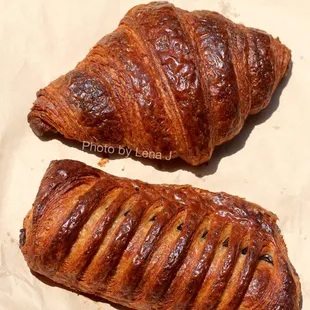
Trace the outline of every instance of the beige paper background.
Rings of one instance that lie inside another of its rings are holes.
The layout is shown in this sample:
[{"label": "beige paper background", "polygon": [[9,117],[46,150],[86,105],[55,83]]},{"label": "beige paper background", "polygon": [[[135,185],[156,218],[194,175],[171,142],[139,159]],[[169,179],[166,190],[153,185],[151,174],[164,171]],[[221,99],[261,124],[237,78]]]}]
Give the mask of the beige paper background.
[{"label": "beige paper background", "polygon": [[[46,285],[29,272],[18,247],[18,237],[22,222],[34,199],[41,179],[51,159],[71,158],[83,161],[93,166],[97,166],[98,157],[66,145],[59,140],[41,141],[32,133],[25,119],[35,97],[35,92],[53,79],[73,68],[102,36],[114,30],[127,10],[141,1],[115,1],[101,0],[73,1],[55,0],[51,1],[35,0],[28,1],[18,0],[12,1],[0,0],[0,7],[0,172],[0,309],[13,310],[61,310],[74,309],[101,310],[114,309],[109,304],[99,303],[59,288]],[[276,213],[280,219],[279,223],[288,247],[291,259],[301,277],[304,300],[304,309],[310,309],[310,296],[309,239],[310,225],[308,221],[310,214],[310,145],[309,141],[310,123],[309,75],[310,69],[309,2],[305,0],[262,0],[250,1],[242,0],[226,1],[181,0],[172,2],[185,9],[206,9],[219,11],[237,22],[263,29],[279,37],[293,52],[293,67],[291,76],[285,88],[281,86],[268,109],[256,116],[250,118],[240,135],[232,141],[218,148],[209,164],[200,167],[192,168],[178,161],[172,163],[144,162],[130,158],[114,158],[102,169],[115,175],[137,178],[150,182],[187,183],[214,191],[224,191],[244,197]]]}]

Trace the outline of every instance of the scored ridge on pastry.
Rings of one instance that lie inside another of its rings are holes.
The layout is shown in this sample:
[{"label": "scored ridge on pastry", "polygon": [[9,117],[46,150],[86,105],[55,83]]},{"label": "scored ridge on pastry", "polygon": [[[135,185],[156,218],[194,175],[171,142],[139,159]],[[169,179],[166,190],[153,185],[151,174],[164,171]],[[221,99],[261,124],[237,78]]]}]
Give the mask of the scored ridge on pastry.
[{"label": "scored ridge on pastry", "polygon": [[185,185],[153,185],[138,181],[113,176],[79,162],[70,160],[52,161],[43,178],[35,201],[24,222],[20,238],[20,246],[25,259],[32,270],[74,290],[98,296],[137,310],[152,309],[170,310],[175,309],[205,309],[232,310],[236,309],[297,310],[301,308],[301,291],[298,276],[289,260],[286,247],[276,223],[277,217],[264,209],[243,199],[223,193],[215,193]]},{"label": "scored ridge on pastry", "polygon": [[160,154],[160,159],[180,157],[192,165],[198,165],[209,160],[216,146],[231,139],[238,134],[249,114],[257,113],[266,107],[280,81],[287,71],[291,56],[290,50],[278,40],[265,32],[234,23],[220,14],[204,10],[189,12],[178,8],[167,2],[153,2],[146,5],[138,5],[129,11],[114,32],[102,38],[73,70],[55,80],[37,93],[37,98],[28,116],[28,120],[33,131],[39,136],[52,132],[57,132],[69,139],[132,149],[140,154],[143,152]]}]

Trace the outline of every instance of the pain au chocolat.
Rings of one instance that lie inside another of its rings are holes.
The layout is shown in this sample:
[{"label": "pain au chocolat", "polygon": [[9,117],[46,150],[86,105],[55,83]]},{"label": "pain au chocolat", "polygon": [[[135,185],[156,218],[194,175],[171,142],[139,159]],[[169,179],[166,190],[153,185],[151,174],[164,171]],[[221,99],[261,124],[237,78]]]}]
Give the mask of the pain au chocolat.
[{"label": "pain au chocolat", "polygon": [[255,114],[263,109],[269,104],[271,97],[287,70],[291,57],[290,50],[277,39],[262,31],[234,23],[220,14],[204,10],[190,12],[178,8],[167,2],[152,2],[148,4],[136,6],[128,12],[114,32],[103,37],[91,50],[84,60],[79,63],[72,71],[60,77],[38,92],[36,100],[28,116],[28,120],[33,131],[39,136],[54,132],[78,141],[131,149],[139,153],[160,154],[152,157],[162,159],[179,157],[193,165],[198,165],[209,160],[215,147],[231,139],[238,134],[249,114]]},{"label": "pain au chocolat", "polygon": [[52,161],[43,178],[34,204],[24,221],[20,237],[20,247],[30,269],[51,279],[75,291],[92,294],[136,310],[157,309],[167,310],[186,309],[204,310],[208,309],[229,310],[239,309],[296,310],[301,309],[301,291],[299,278],[289,260],[286,247],[276,223],[276,216],[255,204],[225,193],[215,193],[185,185],[153,185],[138,181],[113,176],[79,162],[70,160]]}]

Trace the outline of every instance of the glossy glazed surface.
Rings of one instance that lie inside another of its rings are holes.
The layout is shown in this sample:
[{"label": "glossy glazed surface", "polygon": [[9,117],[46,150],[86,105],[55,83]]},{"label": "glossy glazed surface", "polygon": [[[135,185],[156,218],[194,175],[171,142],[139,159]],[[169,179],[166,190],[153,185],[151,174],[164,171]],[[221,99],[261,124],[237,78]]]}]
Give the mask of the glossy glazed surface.
[{"label": "glossy glazed surface", "polygon": [[139,152],[161,152],[161,158],[180,157],[192,165],[197,165],[209,160],[216,146],[231,139],[239,133],[248,115],[258,112],[267,106],[275,89],[286,72],[291,58],[289,49],[265,32],[236,24],[216,12],[202,11],[189,12],[177,8],[167,2],[153,2],[149,4],[136,6],[128,12],[114,32],[102,38],[75,69],[51,83],[37,94],[38,97],[28,116],[29,123],[35,133],[40,136],[50,131],[59,133],[70,139],[133,149]]},{"label": "glossy glazed surface", "polygon": [[299,279],[289,260],[284,242],[276,224],[276,216],[260,207],[237,197],[222,193],[214,193],[184,185],[151,185],[140,181],[115,177],[76,161],[52,161],[43,179],[34,204],[24,221],[20,243],[21,249],[30,268],[72,289],[99,296],[134,309],[223,309],[234,309],[297,310],[301,308],[301,295]]}]

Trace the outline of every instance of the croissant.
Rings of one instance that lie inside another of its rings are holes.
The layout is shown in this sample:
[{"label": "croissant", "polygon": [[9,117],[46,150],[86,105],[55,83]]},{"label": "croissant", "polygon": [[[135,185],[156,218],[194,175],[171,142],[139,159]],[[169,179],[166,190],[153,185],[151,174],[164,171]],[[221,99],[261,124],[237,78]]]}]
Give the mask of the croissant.
[{"label": "croissant", "polygon": [[275,89],[286,72],[291,58],[290,50],[277,39],[262,31],[234,23],[218,13],[206,11],[197,11],[189,12],[175,7],[167,2],[153,2],[146,5],[138,5],[129,11],[114,32],[102,38],[74,70],[62,76],[37,93],[37,98],[28,116],[28,120],[33,131],[39,136],[52,132],[60,133],[67,138],[94,144],[134,150],[139,154],[143,153],[152,158],[167,159],[179,157],[193,165],[198,165],[209,160],[215,147],[231,139],[239,133],[247,116],[258,112],[267,106]]},{"label": "croissant", "polygon": [[225,193],[213,193],[186,185],[151,185],[140,181],[115,177],[77,161],[62,160],[51,163],[42,181],[34,204],[24,221],[20,237],[20,246],[25,259],[32,270],[74,290],[99,296],[116,303],[138,310],[153,309],[171,310],[176,309],[205,309],[232,310],[237,309],[296,310],[301,308],[301,290],[298,276],[289,260],[285,244],[276,223],[275,215],[254,204]]}]

